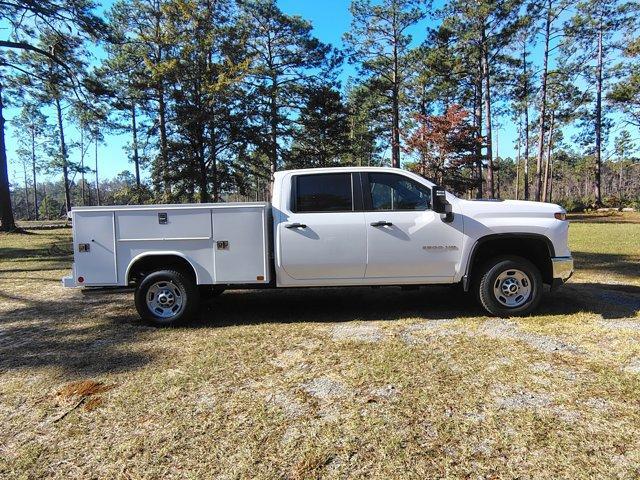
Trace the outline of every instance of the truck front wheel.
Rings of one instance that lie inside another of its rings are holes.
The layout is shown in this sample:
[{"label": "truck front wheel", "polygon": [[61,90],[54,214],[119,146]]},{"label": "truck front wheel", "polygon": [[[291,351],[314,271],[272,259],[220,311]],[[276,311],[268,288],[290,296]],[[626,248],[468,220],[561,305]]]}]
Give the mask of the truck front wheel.
[{"label": "truck front wheel", "polygon": [[521,257],[508,255],[494,258],[485,263],[476,278],[475,287],[479,301],[485,310],[494,316],[510,316],[527,315],[536,309],[541,299],[543,284],[539,269],[529,261]]},{"label": "truck front wheel", "polygon": [[192,316],[197,311],[199,300],[198,290],[194,282],[190,277],[181,272],[173,270],[160,270],[147,275],[139,284],[135,292],[135,302],[136,308],[141,318],[157,326],[172,326]]}]

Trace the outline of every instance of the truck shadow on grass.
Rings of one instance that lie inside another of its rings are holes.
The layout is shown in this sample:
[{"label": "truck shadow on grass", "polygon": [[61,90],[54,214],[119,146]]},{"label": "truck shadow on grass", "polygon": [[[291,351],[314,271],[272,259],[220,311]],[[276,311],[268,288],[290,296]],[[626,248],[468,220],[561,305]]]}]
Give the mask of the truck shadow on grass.
[{"label": "truck shadow on grass", "polygon": [[[189,327],[204,328],[246,324],[311,322],[315,323],[361,321],[391,321],[405,318],[436,319],[468,317],[485,317],[485,313],[478,305],[472,295],[466,294],[449,287],[430,287],[412,291],[405,291],[392,287],[375,290],[364,288],[329,288],[323,289],[236,291],[225,292],[220,298],[204,302],[197,318],[184,326]],[[604,318],[633,317],[640,308],[640,287],[625,285],[622,291],[613,286],[594,283],[576,283],[567,285],[555,292],[545,292],[540,306],[535,316],[569,315],[581,312],[599,313]]]},{"label": "truck shadow on grass", "polygon": [[[166,357],[172,333],[143,324],[132,309],[132,292],[105,291],[82,295],[76,292],[55,296],[60,290],[42,290],[35,299],[0,290],[0,304],[9,305],[0,315],[0,371],[53,368],[66,378],[83,378],[135,370]],[[265,323],[319,323],[365,321],[390,321],[413,318],[423,320],[466,317],[483,319],[484,314],[472,297],[449,287],[431,287],[413,291],[403,291],[394,287],[375,289],[359,287],[355,288],[298,289],[294,290],[250,290],[225,292],[222,296],[203,304],[196,319],[181,326],[178,330],[226,328],[235,325],[257,325]],[[561,316],[581,312],[593,312],[608,318],[633,317],[640,308],[640,288],[624,284],[619,291],[612,286],[594,283],[570,283],[557,292],[545,293],[538,315]],[[55,294],[51,300],[44,299],[49,292]]]}]

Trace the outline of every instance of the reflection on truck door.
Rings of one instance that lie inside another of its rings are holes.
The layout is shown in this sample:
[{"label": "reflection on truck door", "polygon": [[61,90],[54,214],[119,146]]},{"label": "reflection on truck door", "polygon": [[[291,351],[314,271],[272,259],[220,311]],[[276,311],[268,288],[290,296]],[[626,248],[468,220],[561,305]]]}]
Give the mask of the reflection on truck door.
[{"label": "reflection on truck door", "polygon": [[358,179],[354,173],[332,173],[327,174],[299,175],[292,177],[292,193],[288,208],[283,210],[287,217],[286,221],[279,224],[279,244],[282,267],[291,278],[302,280],[327,279],[358,279],[364,277],[366,254],[366,233],[363,211],[356,211],[354,199],[354,180]]},{"label": "reflection on truck door", "polygon": [[446,223],[441,220],[440,215],[430,210],[431,198],[430,189],[405,176],[393,173],[373,173],[363,174],[365,214],[365,221],[367,228],[367,259],[366,278],[437,277],[453,277],[460,257],[460,250],[462,243],[462,233],[459,227],[460,218],[452,223]]}]

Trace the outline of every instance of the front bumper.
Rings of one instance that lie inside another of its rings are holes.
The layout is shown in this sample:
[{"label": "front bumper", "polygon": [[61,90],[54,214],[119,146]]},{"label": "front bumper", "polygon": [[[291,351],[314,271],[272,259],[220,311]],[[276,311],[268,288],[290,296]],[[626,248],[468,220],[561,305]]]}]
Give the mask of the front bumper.
[{"label": "front bumper", "polygon": [[552,258],[552,274],[553,280],[551,285],[552,289],[556,288],[564,283],[571,277],[574,272],[574,262],[572,256],[566,257],[556,257]]}]

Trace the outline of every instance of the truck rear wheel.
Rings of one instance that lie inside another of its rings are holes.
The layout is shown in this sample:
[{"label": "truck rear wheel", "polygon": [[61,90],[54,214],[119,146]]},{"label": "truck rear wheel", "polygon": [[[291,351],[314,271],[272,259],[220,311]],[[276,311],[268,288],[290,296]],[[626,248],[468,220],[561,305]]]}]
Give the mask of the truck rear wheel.
[{"label": "truck rear wheel", "polygon": [[135,292],[135,302],[136,308],[141,318],[157,326],[172,326],[192,316],[197,310],[199,302],[199,293],[194,281],[191,277],[181,272],[173,270],[160,270],[145,276],[138,286]]},{"label": "truck rear wheel", "polygon": [[542,277],[538,268],[526,259],[516,256],[509,255],[494,258],[485,263],[481,269],[475,283],[475,287],[480,303],[486,311],[495,316],[516,316],[527,315],[536,309],[541,299],[543,287]]}]

